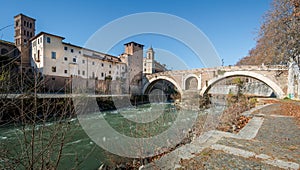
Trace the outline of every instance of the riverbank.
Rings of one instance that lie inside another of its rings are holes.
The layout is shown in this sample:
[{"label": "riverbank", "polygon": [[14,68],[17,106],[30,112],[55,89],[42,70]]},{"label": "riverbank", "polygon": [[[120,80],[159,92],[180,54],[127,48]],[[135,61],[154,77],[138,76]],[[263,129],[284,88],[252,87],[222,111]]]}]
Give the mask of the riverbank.
[{"label": "riverbank", "polygon": [[289,109],[292,108],[298,108],[299,103],[293,103],[282,101],[281,103],[269,105],[261,106],[245,113],[244,115],[253,117],[245,127],[240,130],[237,134],[215,130],[209,131],[196,138],[191,143],[181,147],[153,162],[142,168],[144,169],[232,169],[236,168],[245,169],[299,169],[300,159],[300,129],[295,118],[290,115],[285,115],[294,112],[299,113],[299,110]]}]

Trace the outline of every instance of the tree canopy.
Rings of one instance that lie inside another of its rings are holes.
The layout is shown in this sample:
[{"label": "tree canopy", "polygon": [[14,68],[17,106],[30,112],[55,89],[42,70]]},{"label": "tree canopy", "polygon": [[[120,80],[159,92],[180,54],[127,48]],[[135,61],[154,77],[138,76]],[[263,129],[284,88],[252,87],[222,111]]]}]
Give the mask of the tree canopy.
[{"label": "tree canopy", "polygon": [[259,65],[263,63],[272,65],[279,64],[287,64],[291,57],[292,58],[298,60],[300,56],[300,36],[299,32],[300,28],[300,0],[273,0],[271,8],[264,16],[258,35],[256,45],[254,48],[249,51],[249,55],[240,60],[236,65]]}]

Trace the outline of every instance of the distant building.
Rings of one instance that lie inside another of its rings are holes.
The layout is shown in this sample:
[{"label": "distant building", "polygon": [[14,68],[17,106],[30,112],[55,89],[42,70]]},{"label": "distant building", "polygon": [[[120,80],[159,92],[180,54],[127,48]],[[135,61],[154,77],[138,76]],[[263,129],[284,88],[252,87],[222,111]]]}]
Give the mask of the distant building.
[{"label": "distant building", "polygon": [[143,73],[146,74],[151,74],[159,72],[167,71],[167,70],[166,66],[161,64],[155,60],[155,53],[152,47],[151,47],[147,50],[146,55],[146,56],[143,60]]},{"label": "distant building", "polygon": [[21,14],[14,17],[15,43],[0,41],[0,55],[10,55],[17,58],[21,69],[23,73],[31,72],[34,70],[39,73],[45,81],[45,88],[51,91],[63,91],[70,90],[72,86],[72,82],[73,78],[88,80],[86,87],[94,86],[99,93],[106,93],[111,90],[118,93],[142,94],[142,82],[143,74],[149,74],[166,70],[164,66],[154,60],[154,52],[152,48],[148,49],[146,58],[143,57],[143,48],[144,46],[135,42],[131,42],[124,44],[124,53],[119,56],[115,56],[108,54],[85,48],[72,44],[63,42],[64,37],[44,32],[41,32],[35,35],[35,19]]}]

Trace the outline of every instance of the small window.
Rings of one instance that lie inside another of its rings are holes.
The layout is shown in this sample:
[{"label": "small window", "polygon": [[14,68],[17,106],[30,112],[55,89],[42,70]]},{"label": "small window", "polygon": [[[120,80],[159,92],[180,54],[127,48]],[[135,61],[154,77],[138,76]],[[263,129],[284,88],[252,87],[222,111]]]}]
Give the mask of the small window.
[{"label": "small window", "polygon": [[67,70],[64,70],[64,73],[67,74]]},{"label": "small window", "polygon": [[109,74],[111,74],[111,71],[109,71]]},{"label": "small window", "polygon": [[73,61],[75,64],[77,61],[77,60],[74,56]]},{"label": "small window", "polygon": [[74,51],[73,49],[70,50],[72,54]]},{"label": "small window", "polygon": [[146,69],[143,70],[146,72]]},{"label": "small window", "polygon": [[82,74],[83,75],[85,75],[85,71],[83,69]]},{"label": "small window", "polygon": [[29,27],[32,28],[32,23],[31,24],[30,22]]},{"label": "small window", "polygon": [[53,78],[52,76],[52,80],[55,80],[54,76]]},{"label": "small window", "polygon": [[82,63],[85,64],[85,60],[82,60]]},{"label": "small window", "polygon": [[101,73],[101,77],[104,77],[104,73]]},{"label": "small window", "polygon": [[95,78],[95,74],[96,73],[92,72],[92,78]]},{"label": "small window", "polygon": [[104,63],[102,63],[101,66],[104,67]]},{"label": "small window", "polygon": [[56,67],[52,67],[52,72],[56,72]]},{"label": "small window", "polygon": [[109,68],[111,68],[112,67],[110,63]]},{"label": "small window", "polygon": [[47,43],[51,43],[51,41],[50,37],[47,37],[46,39]]},{"label": "small window", "polygon": [[54,59],[56,59],[56,52],[52,52],[51,54],[51,58]]},{"label": "small window", "polygon": [[68,49],[68,47],[65,46],[64,49],[66,52]]},{"label": "small window", "polygon": [[81,51],[79,51],[79,54],[81,54]]},{"label": "small window", "polygon": [[66,57],[64,57],[64,61],[67,61],[69,59]]},{"label": "small window", "polygon": [[78,70],[78,75],[80,75],[80,70]]},{"label": "small window", "polygon": [[40,43],[42,43],[43,39],[43,37],[40,37]]},{"label": "small window", "polygon": [[95,65],[95,62],[93,60],[92,65]]}]

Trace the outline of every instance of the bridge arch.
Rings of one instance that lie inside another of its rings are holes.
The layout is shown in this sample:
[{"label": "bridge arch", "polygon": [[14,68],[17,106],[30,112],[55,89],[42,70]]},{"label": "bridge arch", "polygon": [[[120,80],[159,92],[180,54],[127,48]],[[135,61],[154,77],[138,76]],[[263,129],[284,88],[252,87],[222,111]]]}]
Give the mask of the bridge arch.
[{"label": "bridge arch", "polygon": [[276,83],[265,76],[262,75],[254,72],[246,71],[235,71],[233,72],[226,72],[223,76],[214,78],[208,81],[207,86],[203,87],[200,93],[202,96],[215,84],[220,81],[227,78],[237,76],[241,76],[250,77],[258,80],[265,83],[267,85],[273,90],[278,98],[283,98],[285,97],[285,93],[283,91]]},{"label": "bridge arch", "polygon": [[156,76],[158,77],[154,77],[149,80],[148,81],[144,86],[143,89],[143,94],[147,93],[146,92],[146,91],[151,84],[152,83],[159,80],[166,80],[170,82],[176,87],[180,94],[181,96],[183,92],[182,89],[177,82],[173,79],[167,76]]},{"label": "bridge arch", "polygon": [[[184,79],[183,84],[183,89],[185,90],[189,90],[190,88],[190,86],[195,86],[196,89],[199,90],[201,89],[201,79],[195,74],[191,74],[187,75]],[[196,81],[196,82],[193,81],[197,80]]]}]

